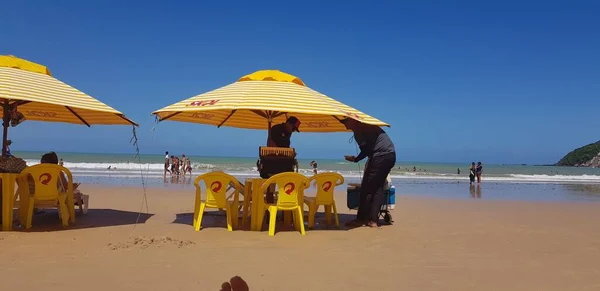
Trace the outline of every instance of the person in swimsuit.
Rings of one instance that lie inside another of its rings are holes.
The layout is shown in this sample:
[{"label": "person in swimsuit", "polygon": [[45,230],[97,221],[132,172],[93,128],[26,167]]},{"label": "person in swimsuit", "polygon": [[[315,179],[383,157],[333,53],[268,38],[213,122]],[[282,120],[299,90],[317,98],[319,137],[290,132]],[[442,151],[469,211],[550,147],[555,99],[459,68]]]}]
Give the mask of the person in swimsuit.
[{"label": "person in swimsuit", "polygon": [[171,173],[170,168],[169,170],[170,166],[169,152],[167,151],[166,150],[166,155],[164,161],[164,176],[166,177],[167,172],[170,173]]},{"label": "person in swimsuit", "polygon": [[475,181],[475,179],[476,167],[474,162],[472,162],[470,169],[469,180],[470,178],[470,185],[473,185]]},{"label": "person in swimsuit", "polygon": [[[190,173],[190,179],[192,176],[192,171],[191,160],[188,158],[186,161],[187,165],[186,163],[186,171]],[[185,177],[185,172],[184,175]]]},{"label": "person in swimsuit", "polygon": [[181,173],[182,173],[184,177],[187,171],[187,167],[186,169],[187,163],[187,159],[185,155],[186,154],[182,154],[181,164],[180,165],[181,169]]},{"label": "person in swimsuit", "polygon": [[176,157],[174,155],[171,155],[171,174],[172,176],[177,172],[175,171]]},{"label": "person in swimsuit", "polygon": [[318,174],[318,170],[316,161],[312,160],[314,161],[311,161],[310,165],[311,165],[313,169],[314,175],[317,175]]},{"label": "person in swimsuit", "polygon": [[179,157],[175,157],[174,167],[175,175],[180,176],[180,161]]},{"label": "person in swimsuit", "polygon": [[476,172],[477,182],[478,184],[481,183],[482,167],[482,163],[480,162],[479,161],[476,168]]}]

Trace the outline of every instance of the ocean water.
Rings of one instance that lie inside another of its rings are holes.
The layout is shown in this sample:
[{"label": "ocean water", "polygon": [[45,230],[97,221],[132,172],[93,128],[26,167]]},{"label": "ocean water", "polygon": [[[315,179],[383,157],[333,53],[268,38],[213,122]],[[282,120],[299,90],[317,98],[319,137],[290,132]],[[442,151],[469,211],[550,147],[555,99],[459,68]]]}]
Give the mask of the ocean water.
[{"label": "ocean water", "polygon": [[[489,165],[484,163],[483,184],[480,189],[470,189],[468,181],[469,164],[422,163],[398,162],[391,173],[392,180],[400,192],[424,195],[441,195],[451,197],[504,197],[508,199],[557,200],[589,200],[600,199],[600,168],[584,168],[520,165]],[[71,170],[76,181],[83,183],[117,185],[142,185],[142,180],[149,186],[179,185],[192,188],[190,178],[172,180],[163,176],[163,155],[141,155],[138,159],[134,155],[116,154],[57,153],[64,161],[64,165]],[[246,177],[257,177],[256,158],[215,157],[187,156],[192,160],[193,176],[215,170],[222,170],[233,175],[242,180]],[[360,181],[364,164],[356,164],[339,160],[331,160],[317,159],[319,171],[334,171],[343,175],[347,183]],[[43,152],[21,152],[14,154],[26,160],[28,165],[38,164]],[[311,160],[299,160],[300,172],[307,175],[312,175]],[[456,173],[459,168],[462,174]]]}]

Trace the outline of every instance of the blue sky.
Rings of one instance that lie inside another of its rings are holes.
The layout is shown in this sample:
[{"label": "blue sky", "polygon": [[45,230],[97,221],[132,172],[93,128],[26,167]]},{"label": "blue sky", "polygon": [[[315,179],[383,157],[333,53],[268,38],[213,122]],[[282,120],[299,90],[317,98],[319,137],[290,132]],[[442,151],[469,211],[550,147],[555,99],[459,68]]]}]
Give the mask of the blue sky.
[{"label": "blue sky", "polygon": [[[118,109],[141,124],[138,132],[142,153],[174,152],[202,155],[254,156],[266,138],[266,132],[172,122],[155,123],[151,112],[172,103],[231,83],[243,75],[262,69],[279,69],[302,78],[308,86],[391,124],[388,131],[396,145],[399,161],[458,162],[481,160],[490,163],[552,163],[573,148],[598,140],[598,126],[600,102],[600,16],[600,5],[592,1],[552,2],[503,1],[492,3],[485,1],[420,1],[413,3],[398,1],[238,1],[0,1],[2,8],[0,54],[11,54],[47,65],[54,76]],[[89,128],[76,125],[27,122],[9,130],[14,150],[42,150],[131,153],[131,128],[103,126]],[[293,136],[293,144],[303,158],[336,158],[356,150],[349,142],[350,133],[322,134],[300,133]]]}]

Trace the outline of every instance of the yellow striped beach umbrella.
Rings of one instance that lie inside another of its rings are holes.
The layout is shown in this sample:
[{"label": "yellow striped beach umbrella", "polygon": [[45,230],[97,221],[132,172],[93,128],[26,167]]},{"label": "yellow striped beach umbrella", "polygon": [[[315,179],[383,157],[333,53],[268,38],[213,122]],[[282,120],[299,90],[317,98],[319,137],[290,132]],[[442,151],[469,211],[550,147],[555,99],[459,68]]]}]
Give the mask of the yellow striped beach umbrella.
[{"label": "yellow striped beach umbrella", "polygon": [[306,86],[300,78],[277,70],[262,70],[243,77],[236,82],[209,92],[184,100],[153,112],[158,117],[159,121],[168,120],[214,125],[219,127],[224,126],[252,129],[269,129],[272,123],[284,123],[288,116],[295,116],[302,122],[300,132],[333,132],[348,131],[338,120],[345,118],[352,118],[368,124],[383,126],[390,125],[333,99]]},{"label": "yellow striped beach umbrella", "polygon": [[120,112],[84,93],[52,77],[48,67],[12,56],[0,56],[0,103],[3,109],[3,156],[6,156],[7,127],[12,120],[14,126],[23,120],[31,120],[80,124],[88,126],[95,125],[131,125],[138,126],[135,122],[127,118]]}]

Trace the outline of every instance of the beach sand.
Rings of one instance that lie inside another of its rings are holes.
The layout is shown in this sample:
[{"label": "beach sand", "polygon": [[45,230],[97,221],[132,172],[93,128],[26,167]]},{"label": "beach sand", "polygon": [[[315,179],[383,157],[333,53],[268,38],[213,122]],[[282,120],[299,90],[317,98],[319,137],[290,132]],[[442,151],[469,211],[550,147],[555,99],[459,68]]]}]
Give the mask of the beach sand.
[{"label": "beach sand", "polygon": [[[206,216],[206,229],[194,233],[192,226],[194,191],[171,188],[155,188],[146,190],[150,215],[138,215],[143,197],[142,188],[105,188],[85,186],[81,188],[91,196],[91,209],[86,216],[78,217],[76,226],[63,230],[54,212],[50,211],[36,218],[31,232],[0,232],[0,269],[2,290],[205,290],[220,290],[221,284],[236,275],[244,279],[252,290],[600,290],[600,203],[495,201],[424,198],[397,194],[397,204],[393,214],[395,224],[378,229],[328,230],[323,224],[303,236],[291,230],[278,232],[275,237],[269,237],[267,232],[225,231],[224,216],[214,214]],[[339,193],[337,200],[342,222],[352,219],[355,213],[345,209],[345,193]]]}]

